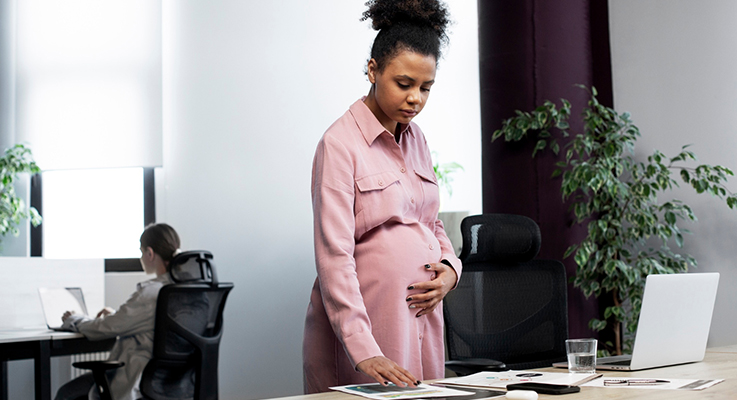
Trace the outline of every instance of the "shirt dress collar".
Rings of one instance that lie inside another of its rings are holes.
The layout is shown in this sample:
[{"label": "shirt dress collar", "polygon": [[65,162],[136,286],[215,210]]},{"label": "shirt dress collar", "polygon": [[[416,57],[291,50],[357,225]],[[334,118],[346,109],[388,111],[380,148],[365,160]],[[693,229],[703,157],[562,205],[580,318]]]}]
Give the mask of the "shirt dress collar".
[{"label": "shirt dress collar", "polygon": [[[364,102],[365,96],[353,103],[349,109],[369,146],[383,133],[387,131]],[[414,134],[411,128],[411,124],[401,124],[402,129],[401,130],[402,135],[408,133],[414,137]]]}]

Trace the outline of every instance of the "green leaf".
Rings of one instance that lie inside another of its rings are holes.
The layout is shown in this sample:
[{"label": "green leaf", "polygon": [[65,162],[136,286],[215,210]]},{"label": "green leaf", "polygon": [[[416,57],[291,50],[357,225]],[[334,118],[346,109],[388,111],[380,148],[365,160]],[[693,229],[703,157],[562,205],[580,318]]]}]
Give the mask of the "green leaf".
[{"label": "green leaf", "polygon": [[588,253],[579,248],[574,257],[574,260],[578,266],[583,266],[585,265],[588,258]]},{"label": "green leaf", "polygon": [[670,211],[665,213],[665,218],[668,223],[672,225],[674,225],[676,222],[676,216],[672,211],[671,213]]},{"label": "green leaf", "polygon": [[533,156],[532,154],[533,158],[539,150],[543,150],[545,147],[547,143],[544,139],[540,139],[536,144],[534,149],[533,151]]},{"label": "green leaf", "polygon": [[559,154],[560,148],[559,144],[554,140],[553,139],[550,143],[550,147],[554,154],[557,155]]}]

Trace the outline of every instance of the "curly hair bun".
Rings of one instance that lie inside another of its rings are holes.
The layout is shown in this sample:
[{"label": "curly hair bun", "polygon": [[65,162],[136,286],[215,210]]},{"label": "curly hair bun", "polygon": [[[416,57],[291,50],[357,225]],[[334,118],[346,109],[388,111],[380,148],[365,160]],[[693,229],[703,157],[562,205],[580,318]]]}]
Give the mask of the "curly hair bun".
[{"label": "curly hair bun", "polygon": [[389,28],[398,24],[402,24],[406,23],[423,27],[429,27],[433,29],[441,40],[446,38],[445,30],[449,22],[449,13],[446,6],[443,2],[436,0],[369,0],[365,4],[368,8],[363,14],[362,21],[372,19],[372,28],[378,31]]}]

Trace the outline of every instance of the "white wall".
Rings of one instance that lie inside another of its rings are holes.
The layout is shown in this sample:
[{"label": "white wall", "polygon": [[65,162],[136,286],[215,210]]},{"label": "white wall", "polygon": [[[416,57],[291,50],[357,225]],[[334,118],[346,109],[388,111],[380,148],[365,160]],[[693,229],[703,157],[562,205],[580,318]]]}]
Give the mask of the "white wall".
[{"label": "white wall", "polygon": [[[737,111],[737,3],[731,0],[611,0],[609,2],[615,108],[621,111],[629,111],[642,134],[637,150],[638,156],[643,158],[657,148],[669,155],[676,155],[682,145],[690,144],[702,163],[723,165],[736,171],[737,130],[734,121]],[[692,206],[700,221],[687,227],[695,234],[686,236],[686,250],[698,260],[700,267],[693,272],[719,271],[721,276],[709,344],[715,346],[737,343],[737,307],[737,294],[733,289],[737,284],[737,248],[734,244],[734,230],[737,225],[737,210],[729,210],[724,203],[708,195],[699,195],[684,186],[671,194]],[[737,179],[733,178],[728,186],[733,192],[737,192]]]},{"label": "white wall", "polygon": [[[363,72],[374,34],[367,22],[360,23],[364,0],[334,0],[228,1],[206,2],[167,0],[163,5],[164,168],[157,176],[166,179],[157,218],[171,223],[181,234],[184,248],[203,248],[213,251],[221,279],[236,283],[226,308],[225,332],[221,348],[220,379],[221,399],[261,398],[302,393],[301,347],[304,317],[315,273],[312,242],[310,175],[314,148],[325,129],[370,88]],[[432,149],[439,151],[441,162],[458,161],[467,171],[457,176],[454,196],[445,208],[481,212],[480,133],[478,94],[477,25],[475,0],[448,0],[455,22],[447,57],[442,61],[428,106],[418,118]]]}]

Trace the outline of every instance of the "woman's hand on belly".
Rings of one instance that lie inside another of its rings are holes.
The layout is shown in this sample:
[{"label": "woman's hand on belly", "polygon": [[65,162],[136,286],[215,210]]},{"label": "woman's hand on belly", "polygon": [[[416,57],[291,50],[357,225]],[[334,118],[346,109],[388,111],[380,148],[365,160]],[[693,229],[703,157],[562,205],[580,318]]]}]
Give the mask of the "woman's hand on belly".
[{"label": "woman's hand on belly", "polygon": [[389,382],[391,382],[400,387],[416,387],[420,382],[409,372],[388,358],[381,356],[376,356],[357,363],[356,367],[359,371],[371,377],[384,386]]},{"label": "woman's hand on belly", "polygon": [[423,290],[426,292],[413,294],[407,296],[406,300],[410,309],[421,309],[416,315],[417,318],[433,311],[441,301],[454,286],[457,280],[457,274],[453,268],[443,263],[435,263],[424,266],[430,271],[436,271],[435,277],[429,281],[416,283],[409,286],[407,290]]}]

